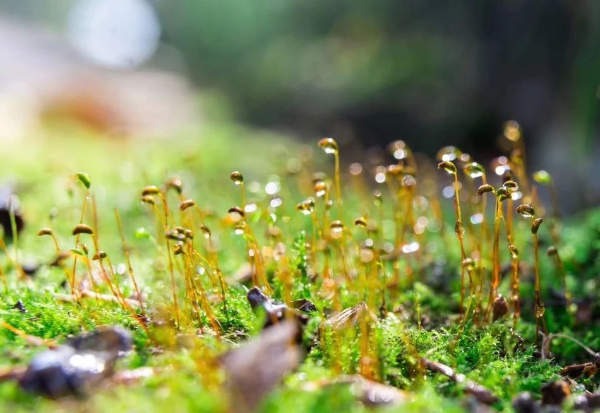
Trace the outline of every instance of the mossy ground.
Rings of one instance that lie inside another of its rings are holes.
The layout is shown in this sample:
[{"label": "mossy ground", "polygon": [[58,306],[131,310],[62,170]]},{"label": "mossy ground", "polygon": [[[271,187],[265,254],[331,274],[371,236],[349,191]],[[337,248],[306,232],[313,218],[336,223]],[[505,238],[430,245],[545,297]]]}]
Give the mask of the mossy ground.
[{"label": "mossy ground", "polygon": [[[104,138],[76,129],[49,127],[44,136],[3,148],[2,179],[16,182],[27,226],[19,240],[19,261],[51,262],[56,254],[48,238],[35,236],[39,228],[52,225],[63,250],[75,246],[70,230],[78,223],[83,190],[72,177],[75,172],[84,171],[92,177],[92,190],[97,204],[100,243],[115,265],[123,263],[122,247],[112,209],[120,210],[134,270],[152,309],[170,307],[168,273],[156,263],[156,247],[152,239],[134,236],[141,226],[156,234],[151,215],[139,199],[140,189],[147,185],[162,183],[175,174],[182,178],[186,193],[203,208],[211,207],[215,212],[209,223],[220,235],[220,268],[228,280],[245,263],[246,243],[230,227],[222,226],[221,219],[230,207],[239,203],[239,192],[229,180],[230,171],[243,170],[247,182],[280,180],[283,204],[278,215],[292,217],[286,225],[287,243],[298,286],[294,294],[312,299],[322,313],[328,303],[314,286],[301,286],[305,258],[291,240],[310,230],[310,220],[295,211],[295,205],[304,198],[295,178],[286,177],[286,162],[298,158],[298,145],[284,138],[251,131],[224,122],[163,142]],[[391,307],[397,308],[373,327],[372,345],[377,348],[379,380],[410,392],[410,401],[398,411],[465,411],[469,406],[460,386],[441,376],[419,370],[419,356],[447,364],[494,392],[500,399],[494,408],[511,412],[510,400],[521,391],[529,391],[539,398],[541,384],[560,378],[560,368],[571,363],[590,361],[589,355],[571,341],[560,338],[553,340],[553,359],[541,360],[534,347],[535,321],[532,317],[532,271],[523,274],[521,293],[524,298],[523,316],[514,332],[509,318],[481,327],[468,322],[461,336],[458,316],[460,259],[456,240],[451,229],[446,236],[431,237],[431,259],[417,271],[414,282],[400,284]],[[120,324],[134,331],[135,352],[120,362],[119,369],[156,366],[155,376],[129,386],[106,384],[84,400],[51,401],[22,392],[13,381],[0,384],[0,411],[77,412],[150,412],[225,411],[228,397],[208,372],[216,356],[259,332],[262,319],[250,310],[242,287],[232,282],[226,314],[221,306],[215,306],[216,315],[224,329],[220,343],[212,333],[199,338],[202,345],[187,349],[176,346],[171,331],[164,334],[160,353],[129,312],[114,304],[87,301],[85,306],[59,302],[52,293],[66,293],[62,270],[42,265],[30,284],[20,281],[6,256],[0,257],[10,287],[1,291],[0,319],[30,335],[61,342],[69,336],[103,325]],[[306,392],[305,383],[334,376],[333,363],[348,375],[359,371],[359,331],[346,333],[341,347],[334,350],[317,345],[310,351],[301,367],[264,401],[261,412],[319,412],[364,411],[365,407],[356,401],[348,388],[336,387]],[[568,273],[568,285],[575,300],[591,297],[593,314],[598,314],[600,259],[600,210],[562,223],[560,251]],[[590,324],[575,324],[562,305],[549,305],[546,314],[549,331],[570,335],[597,351],[600,347],[600,322],[594,318]],[[0,327],[0,367],[24,365],[42,348],[29,346],[23,339]],[[560,277],[551,260],[544,255],[540,261],[546,300],[552,289],[561,291]],[[348,222],[362,215],[360,194],[347,185],[344,190],[344,219]],[[527,224],[515,223],[524,262],[533,263]],[[344,308],[363,300],[360,292],[350,289],[341,294]],[[316,153],[304,167],[330,170],[323,155]],[[126,297],[135,291],[125,272],[116,274]],[[597,378],[580,379],[576,391],[597,390]],[[452,217],[451,201],[442,200],[450,229]],[[259,203],[269,202],[262,190],[249,196]],[[318,318],[307,327],[306,337],[317,330]],[[28,313],[22,313],[12,306],[21,299]],[[199,324],[188,326],[187,333],[198,333]],[[281,299],[281,286],[274,282],[276,298]],[[549,235],[542,231],[541,240],[548,245]],[[504,281],[500,291],[507,294],[508,284]],[[261,227],[258,216],[250,224]],[[260,233],[259,241],[268,243]]]}]

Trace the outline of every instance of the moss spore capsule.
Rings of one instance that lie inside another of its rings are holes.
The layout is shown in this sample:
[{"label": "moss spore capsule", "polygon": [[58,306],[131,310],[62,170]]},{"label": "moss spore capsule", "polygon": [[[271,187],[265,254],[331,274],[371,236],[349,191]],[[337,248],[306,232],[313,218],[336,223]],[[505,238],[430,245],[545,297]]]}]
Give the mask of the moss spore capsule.
[{"label": "moss spore capsule", "polygon": [[516,212],[525,218],[531,218],[535,216],[535,211],[533,207],[531,205],[527,204],[521,204],[516,208]]},{"label": "moss spore capsule", "polygon": [[93,229],[89,226],[85,224],[78,224],[73,230],[71,234],[75,236],[81,234],[87,234],[91,235],[94,233]]},{"label": "moss spore capsule", "polygon": [[196,205],[195,201],[191,199],[187,199],[187,200],[182,201],[179,206],[180,211],[182,212],[189,208],[194,206]]},{"label": "moss spore capsule", "polygon": [[509,140],[513,142],[518,142],[521,138],[521,128],[518,122],[514,121],[515,120],[510,120],[505,123],[503,133],[505,137]]},{"label": "moss spore capsule", "polygon": [[360,217],[356,219],[355,218],[354,223],[355,225],[360,227],[363,228],[367,228],[368,224],[367,220],[363,217]]},{"label": "moss spore capsule", "polygon": [[37,235],[40,236],[52,236],[53,234],[53,230],[49,228],[43,228],[39,230]]},{"label": "moss spore capsule", "polygon": [[328,137],[322,139],[318,142],[318,146],[327,154],[336,154],[338,151],[338,145],[336,141],[332,138]]},{"label": "moss spore capsule", "polygon": [[485,193],[490,193],[495,191],[493,186],[489,184],[483,184],[477,189],[476,194],[479,196],[483,195]]},{"label": "moss spore capsule", "polygon": [[141,194],[143,198],[144,197],[150,195],[157,195],[161,193],[160,189],[156,186],[152,185],[144,187]]},{"label": "moss spore capsule", "polygon": [[90,177],[87,173],[81,172],[79,172],[75,174],[75,176],[88,190],[91,186],[91,181]]},{"label": "moss spore capsule", "polygon": [[235,171],[230,174],[230,178],[236,185],[240,185],[244,182],[244,178],[242,173],[238,171]]},{"label": "moss spore capsule", "polygon": [[453,163],[448,161],[443,161],[445,162],[441,162],[437,165],[438,169],[442,169],[447,172],[447,173],[452,175],[456,175],[457,171],[456,167]]},{"label": "moss spore capsule", "polygon": [[436,158],[438,161],[449,162],[459,159],[462,153],[459,149],[454,146],[448,146],[441,148],[438,152]]},{"label": "moss spore capsule", "polygon": [[480,164],[476,162],[469,162],[464,166],[463,171],[465,175],[473,179],[481,177],[485,175],[485,171],[484,167]]},{"label": "moss spore capsule", "polygon": [[539,228],[543,222],[543,219],[541,218],[538,218],[534,219],[531,226],[531,230],[532,234],[537,234]]}]

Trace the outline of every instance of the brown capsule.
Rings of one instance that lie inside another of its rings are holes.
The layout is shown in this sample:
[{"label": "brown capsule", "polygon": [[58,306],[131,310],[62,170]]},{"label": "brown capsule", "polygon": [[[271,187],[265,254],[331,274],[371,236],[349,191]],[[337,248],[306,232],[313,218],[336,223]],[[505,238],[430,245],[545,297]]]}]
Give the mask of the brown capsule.
[{"label": "brown capsule", "polygon": [[87,234],[93,234],[93,229],[89,226],[85,224],[79,224],[73,229],[72,234],[72,235]]},{"label": "brown capsule", "polygon": [[49,228],[43,228],[38,231],[38,236],[42,236],[49,235],[49,236],[53,235],[53,230]]},{"label": "brown capsule", "polygon": [[547,250],[547,255],[549,256],[553,256],[557,255],[558,252],[556,247],[554,246],[549,246]]},{"label": "brown capsule", "polygon": [[457,172],[456,167],[452,162],[447,161],[443,161],[438,164],[438,169],[442,169],[446,171],[447,173],[452,175],[456,175]]},{"label": "brown capsule", "polygon": [[107,256],[107,254],[103,251],[97,251],[94,255],[92,259],[95,260],[102,260],[106,258]]},{"label": "brown capsule", "polygon": [[366,219],[364,217],[360,217],[354,220],[354,225],[358,226],[362,228],[366,228],[368,224]]},{"label": "brown capsule", "polygon": [[499,201],[502,202],[510,197],[510,194],[508,190],[504,187],[499,187],[496,192],[496,196],[497,196]]},{"label": "brown capsule", "polygon": [[328,189],[327,185],[324,181],[320,180],[314,183],[314,190],[315,194],[317,197],[321,197],[325,195]]},{"label": "brown capsule", "polygon": [[336,141],[332,138],[328,137],[329,138],[325,138],[321,139],[318,143],[318,146],[327,154],[334,154],[338,152],[338,145]]},{"label": "brown capsule", "polygon": [[466,258],[462,261],[462,265],[466,270],[471,271],[475,268],[475,263],[473,259],[471,258]]},{"label": "brown capsule", "polygon": [[501,318],[509,312],[509,308],[508,304],[506,300],[502,295],[498,295],[495,299],[494,301],[492,311],[493,309],[493,321],[495,321]]},{"label": "brown capsule", "polygon": [[535,216],[535,211],[533,207],[531,205],[527,204],[521,204],[516,208],[516,212],[518,213],[522,216],[526,218],[530,218]]},{"label": "brown capsule", "polygon": [[332,234],[334,237],[338,237],[342,234],[345,229],[345,228],[344,224],[340,221],[338,220],[334,220],[330,225],[330,230]]},{"label": "brown capsule", "polygon": [[151,195],[144,195],[146,196],[142,196],[141,199],[142,202],[151,205],[155,205],[156,203],[154,197]]},{"label": "brown capsule", "polygon": [[175,230],[170,230],[165,233],[166,238],[177,241],[184,241],[185,239],[185,235]]},{"label": "brown capsule", "polygon": [[476,194],[479,196],[483,195],[485,193],[494,192],[494,189],[492,185],[488,184],[484,184],[478,187]]},{"label": "brown capsule", "polygon": [[503,187],[507,189],[509,193],[512,193],[518,191],[519,188],[517,183],[515,181],[509,180],[505,182],[504,181]]},{"label": "brown capsule", "polygon": [[244,178],[241,172],[237,171],[235,171],[230,174],[230,178],[236,185],[240,185],[243,183],[244,179]]},{"label": "brown capsule", "polygon": [[179,255],[184,253],[184,250],[182,244],[178,243],[174,245],[173,249],[174,255]]},{"label": "brown capsule", "polygon": [[400,165],[396,164],[392,164],[386,167],[386,174],[390,176],[398,177],[398,176],[402,175],[403,171],[403,167]]},{"label": "brown capsule", "polygon": [[243,217],[245,214],[244,210],[240,207],[238,206],[237,206],[230,208],[228,211],[228,213],[233,214],[237,214]]},{"label": "brown capsule", "polygon": [[175,190],[178,194],[181,194],[182,192],[183,187],[183,183],[180,177],[171,177],[168,182],[167,180],[166,187],[167,189],[171,189]]},{"label": "brown capsule", "polygon": [[210,229],[207,227],[203,225],[199,227],[201,228],[200,229],[205,236],[206,238],[210,237],[211,233]]},{"label": "brown capsule", "polygon": [[306,215],[307,215],[311,214],[314,210],[315,206],[315,202],[313,198],[312,197],[307,199],[296,205],[296,209]]},{"label": "brown capsule", "polygon": [[517,248],[513,245],[509,245],[508,248],[512,258],[515,259],[517,259],[519,255],[519,252]]},{"label": "brown capsule", "polygon": [[540,226],[543,222],[543,219],[541,218],[537,218],[532,222],[531,229],[532,234],[537,234],[538,231]]},{"label": "brown capsule", "polygon": [[179,206],[180,211],[184,211],[187,209],[196,205],[195,201],[191,199],[187,199],[187,200],[182,201]]},{"label": "brown capsule", "polygon": [[455,223],[455,233],[460,236],[462,236],[463,235],[465,231],[461,221],[457,220]]},{"label": "brown capsule", "polygon": [[160,189],[156,186],[152,185],[150,186],[146,186],[142,191],[142,197],[149,195],[156,195],[160,194]]}]

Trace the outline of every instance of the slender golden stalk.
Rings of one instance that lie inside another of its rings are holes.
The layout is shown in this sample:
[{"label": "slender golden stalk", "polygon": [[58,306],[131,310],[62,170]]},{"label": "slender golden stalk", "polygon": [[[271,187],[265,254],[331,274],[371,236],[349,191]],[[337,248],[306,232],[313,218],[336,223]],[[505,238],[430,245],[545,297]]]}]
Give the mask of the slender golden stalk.
[{"label": "slender golden stalk", "polygon": [[143,305],[143,300],[138,284],[136,280],[131,262],[129,249],[126,244],[122,223],[119,212],[117,208],[115,208],[114,211],[120,235],[122,247],[126,262],[129,274],[135,289],[137,298],[140,303],[140,309],[143,316],[145,316],[145,313]]}]

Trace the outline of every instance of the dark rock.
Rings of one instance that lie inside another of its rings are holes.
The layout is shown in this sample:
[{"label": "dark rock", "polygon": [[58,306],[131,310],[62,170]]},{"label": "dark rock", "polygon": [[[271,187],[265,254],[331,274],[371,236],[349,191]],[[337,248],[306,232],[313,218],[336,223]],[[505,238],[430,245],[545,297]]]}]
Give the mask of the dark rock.
[{"label": "dark rock", "polygon": [[292,320],[284,320],[265,330],[257,337],[238,348],[227,353],[220,360],[228,376],[227,384],[231,394],[233,411],[238,412],[246,412],[253,411],[265,396],[270,393],[277,384],[290,372],[298,368],[303,357],[303,351],[301,347],[293,342],[300,332],[300,326]]},{"label": "dark rock", "polygon": [[27,310],[25,306],[21,300],[18,300],[14,305],[13,307],[14,309],[18,309],[20,312],[24,314],[27,313]]},{"label": "dark rock", "polygon": [[4,235],[7,240],[12,241],[14,235],[11,222],[11,212],[14,215],[17,233],[19,233],[23,230],[25,223],[19,205],[20,203],[18,197],[13,192],[13,188],[9,185],[4,187],[0,188],[0,226],[2,227]]},{"label": "dark rock", "polygon": [[501,318],[509,312],[509,308],[508,304],[506,300],[502,295],[499,295],[495,298],[492,309],[493,311],[493,321],[495,321]]},{"label": "dark rock", "polygon": [[334,379],[321,381],[317,383],[310,383],[304,387],[307,391],[336,386],[350,386],[351,392],[357,399],[367,407],[381,407],[398,406],[409,400],[408,394],[405,392],[389,385],[384,384],[369,380],[359,375],[352,375],[348,376],[344,376]]},{"label": "dark rock", "polygon": [[540,411],[540,407],[538,402],[534,400],[529,392],[523,392],[518,395],[514,398],[512,402],[512,406],[516,413],[536,413]]},{"label": "dark rock", "polygon": [[33,278],[36,274],[39,269],[39,265],[33,262],[28,262],[21,265],[21,268],[26,275]]},{"label": "dark rock", "polygon": [[564,401],[571,393],[569,384],[565,381],[559,380],[561,381],[550,382],[543,385],[541,389],[542,397],[542,405],[556,405],[560,406]]},{"label": "dark rock", "polygon": [[576,396],[574,400],[573,406],[575,410],[580,410],[586,412],[592,412],[600,410],[600,392],[593,393],[585,392],[587,393]]},{"label": "dark rock", "polygon": [[292,306],[296,309],[305,313],[309,313],[317,311],[317,308],[314,303],[306,299],[298,299],[300,300],[295,300],[292,302]]},{"label": "dark rock", "polygon": [[[253,310],[257,311],[262,308],[266,314],[266,318],[264,328],[270,327],[282,321],[288,317],[295,319],[298,322],[303,325],[308,322],[308,316],[298,309],[288,307],[287,305],[279,303],[274,303],[271,298],[267,296],[257,287],[253,287],[247,294],[247,298]],[[301,303],[301,306],[308,307],[315,305],[307,301]]]},{"label": "dark rock", "polygon": [[20,379],[19,384],[24,390],[54,399],[67,396],[78,396],[85,395],[89,390],[114,373],[114,367],[116,360],[131,349],[132,341],[130,333],[119,327],[98,329],[98,331],[73,338],[67,343],[56,348],[45,351],[35,356]]}]

